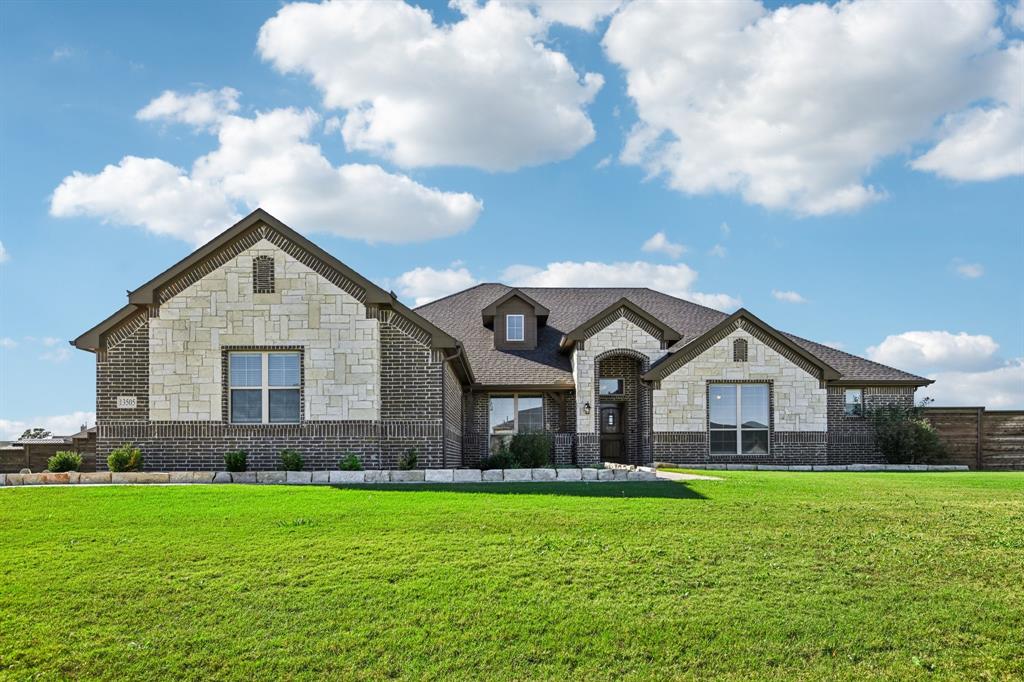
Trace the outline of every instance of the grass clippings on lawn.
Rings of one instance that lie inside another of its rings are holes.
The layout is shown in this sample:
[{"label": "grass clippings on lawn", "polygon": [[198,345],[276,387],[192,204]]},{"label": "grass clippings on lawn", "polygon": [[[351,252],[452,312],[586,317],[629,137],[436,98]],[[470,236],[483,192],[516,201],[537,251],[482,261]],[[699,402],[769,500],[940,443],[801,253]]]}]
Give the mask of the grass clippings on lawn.
[{"label": "grass clippings on lawn", "polygon": [[459,678],[580,679],[744,677],[813,679],[916,678],[1021,679],[1024,670],[1024,474],[898,474],[717,472],[725,481],[576,484],[509,484],[357,488],[227,486],[22,488],[0,490],[0,677],[175,679]]}]

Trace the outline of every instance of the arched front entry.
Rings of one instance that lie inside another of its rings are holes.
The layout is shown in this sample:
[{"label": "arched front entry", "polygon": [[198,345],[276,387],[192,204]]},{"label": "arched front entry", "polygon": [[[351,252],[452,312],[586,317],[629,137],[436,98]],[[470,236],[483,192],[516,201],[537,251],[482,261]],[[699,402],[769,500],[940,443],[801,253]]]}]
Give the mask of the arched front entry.
[{"label": "arched front entry", "polygon": [[600,461],[627,464],[645,464],[649,461],[650,405],[650,389],[640,378],[649,367],[650,361],[643,353],[630,349],[614,349],[601,354],[595,360],[595,403],[599,407],[595,411],[595,430],[600,438]]}]

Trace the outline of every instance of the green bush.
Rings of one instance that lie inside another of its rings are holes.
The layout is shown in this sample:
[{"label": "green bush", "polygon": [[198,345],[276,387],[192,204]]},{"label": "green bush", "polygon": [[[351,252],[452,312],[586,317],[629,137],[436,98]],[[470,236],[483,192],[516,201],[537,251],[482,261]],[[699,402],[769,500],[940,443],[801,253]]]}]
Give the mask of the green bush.
[{"label": "green bush", "polygon": [[245,472],[247,469],[247,453],[244,451],[238,450],[240,451],[229,451],[224,454],[224,458],[226,470],[230,472]]},{"label": "green bush", "polygon": [[531,433],[527,434],[517,434],[513,436],[509,445],[509,451],[512,457],[518,464],[520,468],[535,468],[547,466],[550,462],[551,441],[549,435],[542,433]]},{"label": "green bush", "polygon": [[113,450],[107,458],[108,469],[112,472],[120,472],[135,471],[141,468],[142,464],[142,454],[140,449],[134,447],[127,443]]},{"label": "green bush", "polygon": [[944,461],[947,456],[946,450],[933,426],[923,417],[919,407],[907,407],[895,405],[888,405],[871,411],[870,416],[874,427],[875,437],[879,450],[889,464],[930,464]]},{"label": "green bush", "polygon": [[58,451],[53,456],[48,459],[47,466],[48,470],[52,472],[61,472],[78,471],[82,464],[82,458],[77,452],[67,451]]},{"label": "green bush", "polygon": [[291,449],[283,449],[280,453],[280,458],[284,471],[303,471],[304,459],[298,451]]},{"label": "green bush", "polygon": [[410,448],[399,458],[398,467],[401,470],[410,470],[416,468],[418,460],[418,450],[415,448]]},{"label": "green bush", "polygon": [[341,471],[362,471],[363,467],[361,462],[357,455],[353,453],[348,453],[339,461],[338,466]]},{"label": "green bush", "polygon": [[536,468],[548,466],[550,462],[551,441],[548,435],[540,433],[518,434],[513,436],[509,442],[502,441],[495,452],[482,460],[479,465],[481,469],[497,469]]},{"label": "green bush", "polygon": [[479,464],[479,468],[483,470],[496,469],[520,468],[518,464],[512,457],[510,453],[505,447],[500,450],[482,459]]}]

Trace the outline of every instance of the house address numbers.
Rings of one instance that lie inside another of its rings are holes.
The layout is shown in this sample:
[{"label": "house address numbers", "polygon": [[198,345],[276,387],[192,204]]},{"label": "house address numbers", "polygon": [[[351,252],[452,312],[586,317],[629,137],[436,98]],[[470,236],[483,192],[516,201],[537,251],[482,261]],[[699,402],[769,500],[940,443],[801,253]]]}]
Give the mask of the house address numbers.
[{"label": "house address numbers", "polygon": [[137,408],[137,396],[117,396],[117,409],[133,409]]}]

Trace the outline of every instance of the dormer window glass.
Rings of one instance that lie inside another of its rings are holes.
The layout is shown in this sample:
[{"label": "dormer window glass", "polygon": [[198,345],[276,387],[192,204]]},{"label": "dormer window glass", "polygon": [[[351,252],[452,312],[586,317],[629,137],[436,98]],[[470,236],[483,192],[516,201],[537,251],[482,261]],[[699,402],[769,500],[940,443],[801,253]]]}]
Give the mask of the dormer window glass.
[{"label": "dormer window glass", "polygon": [[524,341],[525,323],[523,314],[508,314],[506,317],[506,341]]}]

